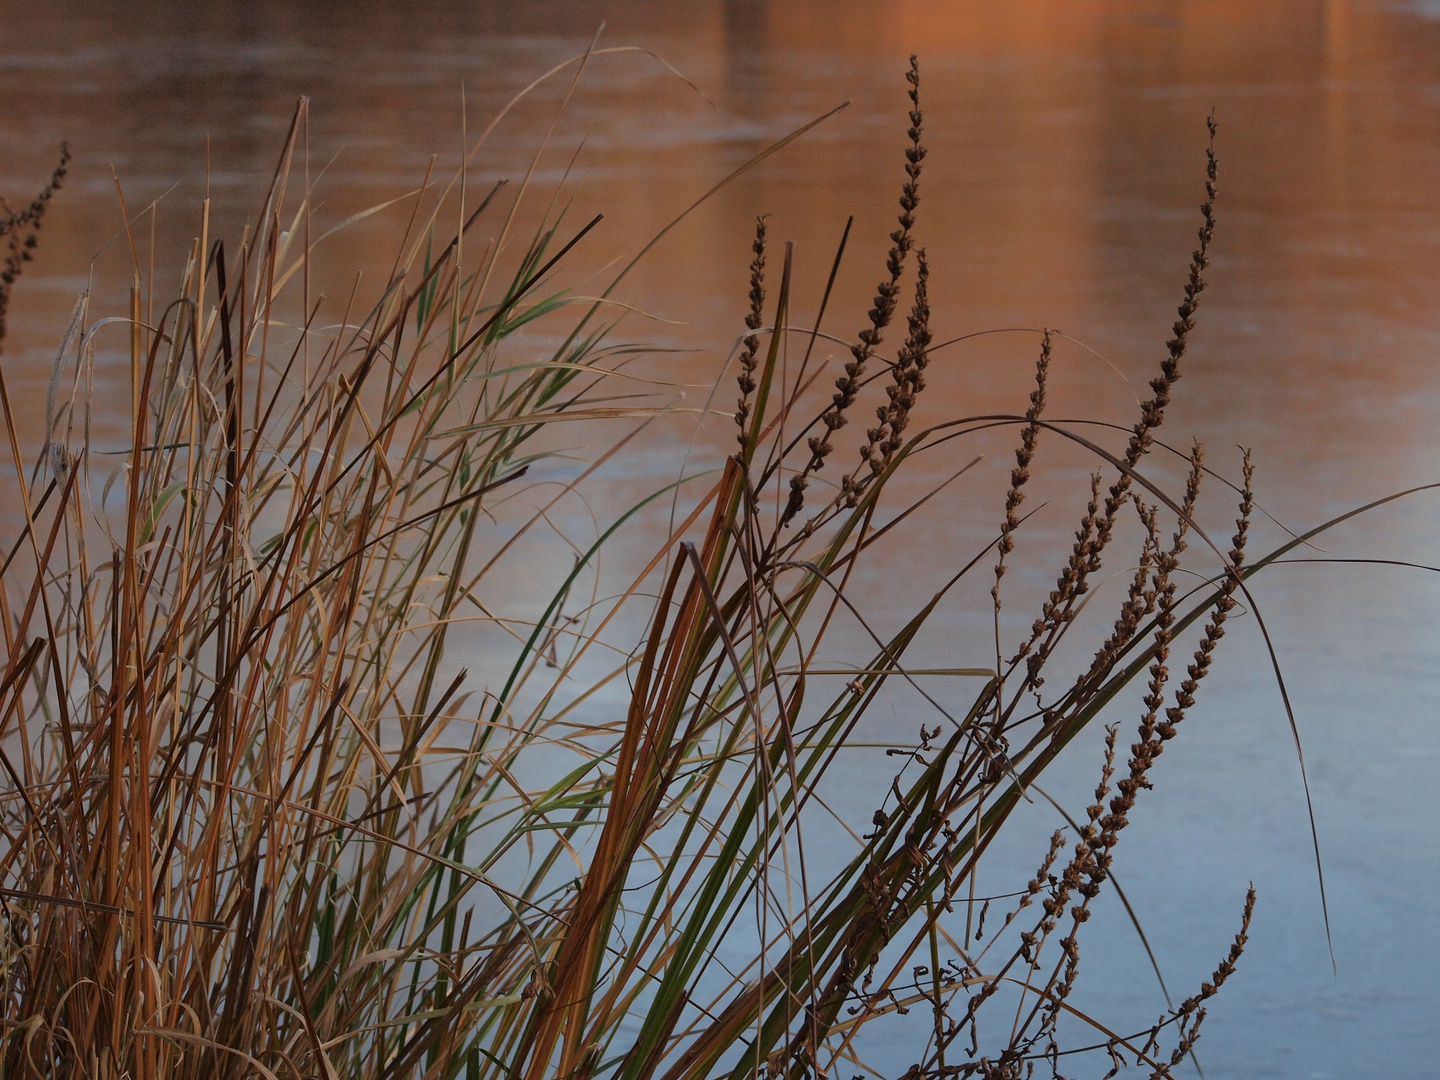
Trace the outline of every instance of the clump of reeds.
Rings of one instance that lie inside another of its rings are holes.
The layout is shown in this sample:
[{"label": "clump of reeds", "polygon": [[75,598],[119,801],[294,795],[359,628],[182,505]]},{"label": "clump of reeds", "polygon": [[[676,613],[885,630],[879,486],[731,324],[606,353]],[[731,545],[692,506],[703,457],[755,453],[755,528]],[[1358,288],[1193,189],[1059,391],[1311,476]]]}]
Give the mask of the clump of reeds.
[{"label": "clump of reeds", "polygon": [[[654,411],[616,386],[626,354],[605,344],[602,306],[569,304],[554,280],[574,242],[550,219],[519,243],[517,207],[491,191],[444,243],[454,200],[426,183],[379,301],[330,327],[292,295],[309,273],[311,196],[288,179],[303,107],[260,215],[236,246],[195,243],[178,294],[147,322],[138,290],[130,312],[131,434],[110,502],[96,489],[93,451],[56,418],[46,459],[31,477],[15,461],[26,521],[4,561],[0,753],[0,1076],[657,1078],[854,1075],[871,1026],[926,1009],[908,1077],[1019,1077],[1061,1055],[1059,1021],[1079,975],[1079,934],[1161,750],[1191,705],[1249,569],[1241,564],[1253,506],[1247,457],[1237,533],[1209,587],[1179,601],[1174,584],[1203,478],[1198,448],[1178,504],[1138,473],[1179,375],[1213,232],[1214,151],[1200,236],[1174,338],[1123,455],[1094,451],[1115,476],[1103,501],[1098,472],[1057,584],[1010,661],[946,672],[949,701],[978,679],[963,713],[940,708],[904,659],[947,590],[994,554],[996,608],[1040,434],[1080,438],[1042,416],[1053,337],[1046,333],[1028,412],[917,426],[933,344],[923,249],[905,343],[892,362],[879,353],[913,244],[922,148],[918,66],[912,60],[902,215],[876,301],[833,396],[796,437],[778,418],[803,415],[806,383],[787,383],[779,357],[791,324],[788,250],[768,325],[764,219],[757,230],[739,377],[739,450],[703,483],[618,599],[564,615],[568,596],[639,507],[620,509],[527,620],[505,619],[491,610],[498,576],[607,456],[552,488],[530,484],[546,429]],[[820,659],[827,629],[846,612],[851,571],[893,527],[873,522],[892,479],[920,449],[999,423],[1018,427],[1021,445],[997,536],[895,634],[844,670]],[[1100,780],[1084,823],[1055,834],[1035,876],[1001,917],[972,895],[977,866],[1019,801],[1065,745],[1148,670],[1148,696],[1125,767],[1119,766],[1121,720],[1110,720]],[[880,787],[872,828],[826,864],[804,850],[827,770],[890,681],[912,684],[935,709]],[[1044,705],[1038,695],[1130,508],[1143,532],[1133,583],[1091,661]],[[1208,997],[1233,972],[1245,929],[1209,984],[1147,1031],[1103,1038],[1109,1056],[1165,1076],[1192,1048]],[[788,532],[875,364],[889,376],[859,463],[800,528]],[[1165,720],[1170,650],[1196,620],[1205,633]],[[498,628],[505,644],[468,659],[454,635],[470,621]],[[499,242],[464,265],[462,235],[485,214],[497,218]],[[96,324],[81,304],[81,331],[58,361],[64,372],[89,364]],[[537,361],[510,347],[519,328],[540,324],[559,342]],[[1002,1000],[1015,1020],[997,1046],[984,1045],[980,1011]],[[0,229],[12,240],[38,225],[48,193]],[[649,626],[639,643],[614,638],[632,608]],[[463,670],[480,661],[507,674],[482,689]],[[739,940],[748,954],[736,967],[716,954]],[[1160,516],[1170,513],[1177,531],[1162,551]]]}]

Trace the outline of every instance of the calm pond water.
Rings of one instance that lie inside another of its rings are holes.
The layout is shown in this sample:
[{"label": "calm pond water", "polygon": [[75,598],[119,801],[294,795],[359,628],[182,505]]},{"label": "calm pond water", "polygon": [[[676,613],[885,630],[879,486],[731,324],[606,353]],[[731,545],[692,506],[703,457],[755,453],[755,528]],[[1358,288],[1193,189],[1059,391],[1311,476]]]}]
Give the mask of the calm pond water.
[{"label": "calm pond water", "polygon": [[[771,212],[772,236],[797,240],[797,269],[813,307],[846,215],[856,214],[855,238],[834,299],[835,333],[856,329],[882,258],[898,192],[905,56],[922,54],[929,154],[919,230],[933,261],[932,295],[941,339],[992,327],[1059,327],[1093,351],[1063,342],[1056,355],[1053,414],[1128,421],[1163,348],[1197,221],[1206,114],[1217,112],[1222,176],[1213,282],[1165,434],[1181,446],[1197,435],[1232,476],[1238,443],[1255,448],[1259,499],[1275,520],[1299,529],[1375,496],[1440,479],[1440,6],[1343,0],[1009,0],[759,0],[365,3],[55,1],[44,8],[0,0],[0,192],[14,201],[39,186],[61,138],[71,140],[77,162],[13,304],[8,364],[34,440],[53,352],[94,258],[102,300],[127,286],[113,176],[133,209],[164,196],[154,222],[161,277],[188,247],[207,175],[222,231],[239,227],[268,177],[297,95],[311,97],[310,160],[328,163],[323,214],[333,219],[412,189],[434,153],[445,170],[459,161],[463,110],[472,131],[532,77],[582,48],[604,18],[604,43],[650,48],[694,84],[693,89],[639,52],[599,58],[566,114],[541,181],[551,184],[582,140],[574,219],[604,210],[593,265],[629,251],[768,140],[848,98],[850,107],[728,188],[667,240],[630,280],[625,297],[662,321],[627,323],[627,333],[683,349],[670,374],[697,383],[713,379],[739,326],[752,217]],[[1211,1011],[1199,1049],[1207,1077],[1435,1076],[1440,876],[1440,577],[1385,565],[1280,567],[1256,586],[1286,673],[1304,740],[1327,881],[1337,971],[1330,968],[1296,756],[1253,620],[1237,621],[1194,721],[1166,756],[1116,863],[1173,989],[1191,992],[1229,943],[1247,880],[1261,893],[1249,952]],[[935,368],[932,415],[1023,408],[1034,338],[990,338],[952,351]],[[1110,910],[1092,924],[1080,996],[1104,1013],[1149,1021],[1161,1006],[1126,922]],[[916,556],[887,595],[897,615],[959,539],[992,533],[1007,450],[997,445],[976,488],[917,525]],[[1326,539],[1324,554],[1437,563],[1440,499],[1422,494]],[[501,129],[479,176],[517,175],[536,148],[563,84],[544,89]],[[1035,518],[1035,572],[1016,571],[1017,596],[1045,587],[1048,551],[1074,524],[1076,462],[1058,456],[1054,505]],[[377,227],[334,238],[332,265],[385,273],[392,233]],[[1081,807],[1095,756],[1081,747],[1051,781],[1057,799]],[[960,609],[943,617],[956,635],[985,625]],[[1257,551],[1284,536],[1278,524],[1261,522]],[[1213,500],[1206,520],[1224,530],[1230,511]],[[1055,823],[1036,807],[1036,836]]]}]

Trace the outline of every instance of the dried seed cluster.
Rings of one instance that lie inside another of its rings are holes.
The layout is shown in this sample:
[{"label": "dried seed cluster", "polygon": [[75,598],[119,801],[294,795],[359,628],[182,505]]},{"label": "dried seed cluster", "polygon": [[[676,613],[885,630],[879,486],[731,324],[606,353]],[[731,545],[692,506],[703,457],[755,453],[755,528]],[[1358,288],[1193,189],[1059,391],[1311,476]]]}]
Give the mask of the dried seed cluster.
[{"label": "dried seed cluster", "polygon": [[844,504],[854,507],[869,481],[884,472],[900,448],[903,434],[916,400],[925,387],[924,376],[932,335],[929,325],[928,281],[930,272],[924,248],[917,250],[917,277],[913,307],[909,317],[907,339],[892,368],[892,384],[886,390],[890,402],[875,409],[879,424],[867,431],[867,444],[861,448],[861,461],[868,464],[869,476],[858,469],[843,487],[848,491]]},{"label": "dried seed cluster", "polygon": [[750,309],[745,321],[748,332],[740,357],[740,372],[738,379],[740,394],[734,418],[739,429],[737,439],[743,449],[747,440],[746,425],[750,410],[750,395],[756,390],[755,372],[758,365],[759,336],[757,332],[762,324],[765,298],[764,278],[765,262],[766,218],[762,215],[756,218],[756,234],[752,246],[754,258],[750,266]]},{"label": "dried seed cluster", "polygon": [[[857,398],[865,370],[894,314],[905,260],[913,245],[911,233],[919,200],[918,183],[926,150],[921,141],[923,118],[919,103],[919,59],[912,55],[906,77],[911,101],[909,137],[910,143],[905,152],[907,181],[903,186],[900,202],[899,228],[891,234],[892,245],[887,258],[887,278],[880,282],[868,316],[871,325],[858,334],[858,343],[851,348],[852,358],[845,366],[844,375],[836,381],[836,391],[829,406],[819,419],[823,432],[807,440],[811,456],[802,471],[791,478],[789,497],[781,519],[782,527],[791,522],[803,507],[809,478],[833,451],[833,434],[848,422],[847,413]],[[841,501],[848,500],[855,488],[855,477],[846,477],[842,482]]]},{"label": "dried seed cluster", "polygon": [[25,264],[33,259],[43,218],[54,195],[63,185],[71,158],[68,144],[62,143],[60,158],[48,181],[35,198],[23,209],[12,213],[4,201],[0,199],[0,236],[5,241],[5,255],[0,264],[0,345],[5,338],[8,307],[11,291]]},{"label": "dried seed cluster", "polygon": [[1027,422],[1022,431],[1021,444],[1016,451],[1016,464],[1012,470],[1010,487],[1006,499],[1006,515],[1001,527],[994,583],[991,592],[997,615],[1001,606],[999,585],[1006,571],[1005,559],[1014,547],[1013,534],[1019,524],[1018,510],[1025,497],[1022,489],[1028,480],[1040,429],[1038,421],[1046,402],[1046,384],[1052,348],[1052,336],[1048,328],[1044,333],[1041,350],[1036,370],[1036,387],[1030,396],[1030,404],[1025,416]]}]

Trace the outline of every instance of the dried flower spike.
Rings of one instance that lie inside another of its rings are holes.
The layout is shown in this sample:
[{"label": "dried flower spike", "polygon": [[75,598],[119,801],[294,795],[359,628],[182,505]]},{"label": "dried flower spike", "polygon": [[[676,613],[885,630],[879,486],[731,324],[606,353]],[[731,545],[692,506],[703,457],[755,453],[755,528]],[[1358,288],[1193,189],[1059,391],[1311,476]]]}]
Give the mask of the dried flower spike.
[{"label": "dried flower spike", "polygon": [[756,218],[756,235],[752,245],[754,258],[750,266],[750,309],[744,322],[749,331],[740,358],[740,373],[737,379],[740,391],[735,418],[739,431],[737,438],[743,449],[746,441],[745,427],[750,411],[750,396],[756,388],[754,374],[758,364],[759,336],[757,332],[763,321],[766,223],[765,214]]},{"label": "dried flower spike", "polygon": [[[910,234],[914,224],[914,212],[918,204],[918,182],[926,149],[921,143],[922,119],[918,96],[919,76],[918,58],[912,55],[906,77],[910,85],[909,96],[911,100],[909,137],[910,143],[905,152],[907,180],[903,187],[900,202],[899,228],[891,234],[892,245],[887,260],[888,277],[881,281],[868,316],[871,325],[858,334],[858,343],[851,348],[852,360],[846,364],[843,376],[836,381],[836,392],[820,420],[823,431],[809,440],[810,458],[801,472],[792,477],[790,494],[781,518],[782,527],[792,521],[804,506],[804,492],[811,474],[821,468],[833,449],[832,434],[848,422],[847,412],[855,402],[865,369],[893,316],[905,259],[914,243]],[[839,500],[847,498],[854,484],[853,477],[845,477]]]},{"label": "dried flower spike", "polygon": [[1023,487],[1027,483],[1040,428],[1038,421],[1046,403],[1046,386],[1052,347],[1052,333],[1047,329],[1044,333],[1040,355],[1036,368],[1036,387],[1030,396],[1030,405],[1025,415],[1026,425],[1022,431],[1020,447],[1016,451],[1016,463],[1011,473],[1011,482],[1006,501],[1006,516],[1001,528],[994,582],[991,592],[997,614],[1000,607],[999,583],[1006,571],[1005,558],[1014,548],[1013,534],[1019,523],[1018,509],[1024,499]]}]

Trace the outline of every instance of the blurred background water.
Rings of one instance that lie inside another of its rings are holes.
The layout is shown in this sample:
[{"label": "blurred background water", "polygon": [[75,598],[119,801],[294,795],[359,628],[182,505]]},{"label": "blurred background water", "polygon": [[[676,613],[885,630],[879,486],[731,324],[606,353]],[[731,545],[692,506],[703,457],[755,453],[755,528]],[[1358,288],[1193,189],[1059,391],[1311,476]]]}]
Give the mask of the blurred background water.
[{"label": "blurred background water", "polygon": [[[753,215],[770,212],[772,237],[795,239],[801,310],[812,312],[847,214],[857,221],[827,328],[842,335],[858,328],[893,225],[904,130],[903,68],[910,51],[922,55],[928,147],[918,233],[930,252],[938,339],[996,327],[1057,327],[1086,345],[1057,348],[1050,414],[1128,422],[1164,347],[1198,218],[1206,114],[1220,120],[1221,200],[1211,286],[1164,435],[1178,446],[1201,437],[1216,468],[1238,474],[1236,443],[1255,449],[1259,501],[1270,514],[1252,551],[1375,496],[1440,479],[1440,303],[1440,7],[1354,0],[703,0],[351,2],[58,0],[43,7],[0,0],[0,192],[15,204],[40,186],[64,138],[76,161],[12,305],[7,367],[27,444],[38,439],[49,369],[76,295],[93,278],[99,305],[118,303],[130,281],[115,183],[132,211],[161,200],[139,237],[161,280],[178,277],[207,188],[215,206],[212,234],[237,234],[268,180],[298,95],[311,98],[308,152],[327,222],[414,189],[432,158],[447,175],[470,137],[529,80],[583,48],[604,20],[603,44],[647,47],[694,85],[641,52],[595,58],[542,159],[541,186],[558,184],[572,158],[573,221],[607,214],[579,264],[592,271],[634,249],[699,194],[774,138],[848,98],[850,107],[728,187],[666,240],[628,281],[622,297],[657,318],[628,320],[625,334],[675,348],[665,373],[700,387],[716,378],[740,325]],[[1439,577],[1392,566],[1282,566],[1255,584],[1289,684],[1305,746],[1328,887],[1336,972],[1327,951],[1306,811],[1292,740],[1253,618],[1236,620],[1191,723],[1164,756],[1116,863],[1174,991],[1191,993],[1229,944],[1247,880],[1261,892],[1249,953],[1213,1007],[1198,1049],[1208,1077],[1433,1077],[1440,1048],[1435,972],[1440,965]],[[994,534],[1008,451],[1002,440],[967,487],[917,525],[904,559],[871,581],[875,618],[898,617],[954,559]],[[984,338],[936,358],[928,416],[1022,409],[1032,374],[1034,336]],[[1146,961],[1118,908],[1092,922],[1077,1005],[1147,1024],[1161,1008]],[[1030,550],[1015,579],[1014,627],[1053,574],[1051,554],[1073,529],[1085,462],[1043,445]],[[1325,538],[1323,554],[1435,562],[1440,500],[1420,494]],[[472,171],[473,183],[523,173],[567,84],[553,81],[507,118]],[[333,293],[386,274],[404,215],[400,212],[325,241]],[[985,662],[983,589],[941,612],[937,657]],[[1096,763],[1093,746],[1077,748],[1049,782],[1063,803],[1083,807]],[[1203,517],[1223,537],[1233,512],[1216,484]],[[1018,822],[1027,843],[1056,825],[1039,806]],[[672,468],[664,459],[635,465],[642,482]],[[1034,869],[1032,842],[1018,846],[1013,866]]]}]

